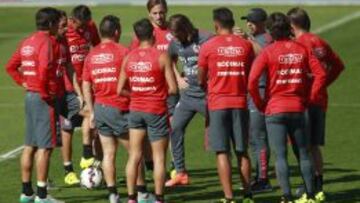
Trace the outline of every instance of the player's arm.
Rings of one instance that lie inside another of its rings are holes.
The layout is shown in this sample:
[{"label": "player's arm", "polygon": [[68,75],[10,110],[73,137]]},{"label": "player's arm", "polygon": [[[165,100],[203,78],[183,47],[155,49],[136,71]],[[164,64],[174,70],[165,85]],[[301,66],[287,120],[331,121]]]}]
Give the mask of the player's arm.
[{"label": "player's arm", "polygon": [[177,94],[177,85],[175,81],[175,76],[171,61],[169,55],[166,53],[162,53],[159,60],[161,66],[163,69],[165,76],[166,81],[168,86],[168,93],[171,95]]},{"label": "player's arm", "polygon": [[21,56],[20,52],[21,46],[19,46],[13,54],[10,59],[6,65],[6,70],[9,75],[17,84],[21,86],[26,87],[26,85],[23,80],[23,76],[19,69],[21,65]]},{"label": "player's arm", "polygon": [[328,73],[327,80],[326,82],[327,86],[331,85],[339,76],[345,68],[343,61],[340,58],[335,52],[331,50],[330,55],[330,61],[332,66],[331,67],[329,72]]},{"label": "player's arm", "polygon": [[50,39],[42,43],[42,45],[39,50],[39,59],[38,57],[39,64],[38,68],[39,70],[40,94],[42,99],[48,102],[51,98],[51,96],[48,90],[48,83],[49,79],[48,76],[48,72],[50,68],[54,68],[52,63],[53,59],[53,52],[51,43]]},{"label": "player's arm", "polygon": [[317,97],[320,95],[321,95],[320,92],[325,91],[326,83],[326,73],[325,69],[321,63],[312,52],[308,52],[308,61],[309,67],[312,73],[312,75],[314,78],[314,80],[311,89],[310,98],[310,102],[313,103],[317,103],[315,102],[322,99]]},{"label": "player's arm", "polygon": [[184,89],[188,88],[189,84],[188,85],[187,79],[186,77],[182,77],[177,68],[178,57],[177,50],[176,46],[174,41],[171,41],[169,46],[168,51],[171,61],[172,65],[176,80],[177,84],[179,88],[180,89]]},{"label": "player's arm", "polygon": [[126,84],[128,79],[127,76],[126,71],[126,67],[128,59],[127,55],[123,60],[120,71],[119,79],[117,87],[117,93],[118,95],[127,96],[127,98],[130,94],[130,93],[126,88]]},{"label": "player's arm", "polygon": [[259,91],[259,80],[262,74],[267,67],[267,57],[266,53],[263,52],[256,58],[251,67],[249,76],[248,85],[248,90],[250,94],[253,99],[255,105],[258,109],[259,111],[264,112],[265,110],[265,102],[261,97]]},{"label": "player's arm", "polygon": [[77,80],[77,76],[73,66],[72,66],[71,62],[68,62],[65,66],[65,74],[67,74],[67,77],[70,78],[75,91],[78,96],[78,98],[81,104],[81,108],[83,105],[84,97],[82,93],[82,91],[80,85]]}]

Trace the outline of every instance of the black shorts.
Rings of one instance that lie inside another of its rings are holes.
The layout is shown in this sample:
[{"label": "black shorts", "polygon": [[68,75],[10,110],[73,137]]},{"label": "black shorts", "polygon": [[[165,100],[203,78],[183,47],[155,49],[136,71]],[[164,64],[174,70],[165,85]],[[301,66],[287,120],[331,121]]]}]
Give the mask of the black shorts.
[{"label": "black shorts", "polygon": [[311,146],[324,146],[325,142],[325,128],[326,114],[320,106],[310,106],[307,110],[305,115],[306,120],[305,121],[306,133],[308,133],[309,137],[309,141]]}]

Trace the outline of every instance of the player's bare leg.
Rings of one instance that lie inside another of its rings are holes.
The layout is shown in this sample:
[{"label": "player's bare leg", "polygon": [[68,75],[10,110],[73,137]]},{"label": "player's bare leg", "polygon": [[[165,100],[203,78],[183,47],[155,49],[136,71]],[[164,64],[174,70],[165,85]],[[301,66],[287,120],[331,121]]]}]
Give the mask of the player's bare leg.
[{"label": "player's bare leg", "polygon": [[151,143],[152,152],[153,152],[154,170],[154,174],[155,194],[156,196],[163,199],[165,182],[166,180],[166,155],[168,144],[169,141],[167,137],[162,139],[155,141]]},{"label": "player's bare leg", "polygon": [[244,190],[245,197],[247,197],[252,198],[250,182],[251,180],[251,162],[249,157],[247,153],[240,153],[242,154],[237,154],[237,159],[238,167],[240,174],[240,176]]},{"label": "player's bare leg", "polygon": [[129,146],[129,156],[128,161],[126,167],[127,183],[127,187],[129,198],[129,199],[134,200],[136,200],[137,193],[136,189],[136,185],[138,174],[138,168],[143,156],[143,145],[146,135],[146,131],[143,129],[130,129]]},{"label": "player's bare leg", "polygon": [[21,166],[22,189],[22,193],[20,197],[20,201],[23,202],[33,201],[34,197],[34,192],[32,186],[31,179],[33,166],[36,149],[36,148],[30,146],[26,146],[23,150],[20,162]]},{"label": "player's bare leg", "polygon": [[229,199],[233,199],[232,180],[231,163],[229,159],[229,154],[226,152],[217,152],[216,156],[217,162],[217,168],[218,174],[223,190],[225,198]]},{"label": "player's bare leg", "polygon": [[52,149],[38,149],[36,152],[36,161],[37,181],[37,196],[42,199],[46,198],[47,196],[47,183],[49,168],[50,162],[50,158],[52,151]]}]

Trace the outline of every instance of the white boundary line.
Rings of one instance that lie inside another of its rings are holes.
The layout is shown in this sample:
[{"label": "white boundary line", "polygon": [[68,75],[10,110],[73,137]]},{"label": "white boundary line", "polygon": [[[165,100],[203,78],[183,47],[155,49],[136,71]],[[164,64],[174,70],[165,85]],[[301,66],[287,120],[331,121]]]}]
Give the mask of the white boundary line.
[{"label": "white boundary line", "polygon": [[[341,18],[328,24],[326,24],[314,30],[315,33],[319,34],[335,28],[347,23],[355,19],[360,17],[360,10],[356,12],[352,13]],[[24,147],[20,146],[15,149],[8,152],[4,154],[0,155],[0,162],[2,162],[15,157],[19,154]],[[329,106],[338,107],[346,107],[355,108],[360,107],[360,104],[356,103],[350,104],[342,104],[332,103],[334,104],[329,104]],[[18,104],[0,103],[0,108],[17,107],[20,105]],[[5,87],[1,88],[5,90]]]},{"label": "white boundary line", "polygon": [[20,146],[6,153],[1,155],[0,158],[0,163],[9,159],[14,158],[19,154],[21,153],[24,147],[25,146]]}]

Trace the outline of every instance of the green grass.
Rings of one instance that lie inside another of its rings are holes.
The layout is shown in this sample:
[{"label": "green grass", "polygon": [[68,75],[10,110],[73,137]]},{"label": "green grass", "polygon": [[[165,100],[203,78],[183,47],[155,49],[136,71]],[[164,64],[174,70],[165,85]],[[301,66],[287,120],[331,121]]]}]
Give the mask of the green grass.
[{"label": "green grass", "polygon": [[[360,86],[357,82],[360,74],[360,47],[357,41],[359,37],[360,19],[357,19],[320,35],[326,39],[345,61],[346,70],[341,77],[330,89],[330,104],[327,119],[327,144],[324,150],[325,156],[325,189],[329,195],[329,202],[349,203],[360,202],[360,163],[358,158],[360,141],[359,135],[360,129],[358,115],[360,115]],[[203,139],[204,119],[198,116],[190,123],[186,136],[186,146],[187,166],[191,175],[192,185],[167,191],[169,202],[209,202],[222,196],[221,188],[218,181],[213,154],[208,153],[203,150]],[[0,68],[0,154],[4,153],[19,146],[23,143],[24,126],[23,99],[24,92],[21,88],[17,88],[5,73],[4,68]],[[0,17],[2,21],[0,25],[0,65],[3,67],[21,39],[33,30],[35,8],[0,8]],[[63,186],[63,175],[62,162],[58,150],[53,153],[50,175],[62,190],[51,192],[54,196],[73,203],[90,202],[98,203],[106,202],[106,190],[89,191],[79,188],[67,188]],[[15,158],[0,163],[0,203],[11,203],[16,202],[20,191],[19,160]],[[140,17],[146,17],[145,7],[105,6],[92,8],[94,18],[98,23],[105,14],[114,14],[120,16],[123,27],[124,35],[121,40],[124,44],[128,44],[131,38],[131,24]],[[360,10],[360,7],[306,7],[312,17],[314,29],[353,12]],[[184,7],[170,7],[170,14],[183,13],[190,16],[196,26],[203,29],[212,30],[211,11],[212,7],[208,6]],[[81,135],[77,132],[74,138],[75,154],[74,159],[76,171],[79,171],[78,164],[81,151]],[[263,195],[256,196],[257,202],[276,202],[280,193],[278,187],[276,192]],[[119,152],[118,166],[118,177],[124,176],[124,166],[126,159],[126,152],[122,148]],[[289,155],[292,168],[292,180],[293,186],[302,182],[292,155]],[[237,19],[250,8],[246,6],[240,7],[231,7]],[[290,6],[264,6],[269,11],[287,11]],[[239,194],[239,177],[234,175],[234,186],[236,194]],[[123,196],[126,192],[124,184],[119,184],[118,188]],[[244,22],[237,20],[237,24],[244,27]],[[276,180],[272,178],[273,185],[277,185]],[[63,8],[69,12],[70,7]]]}]

